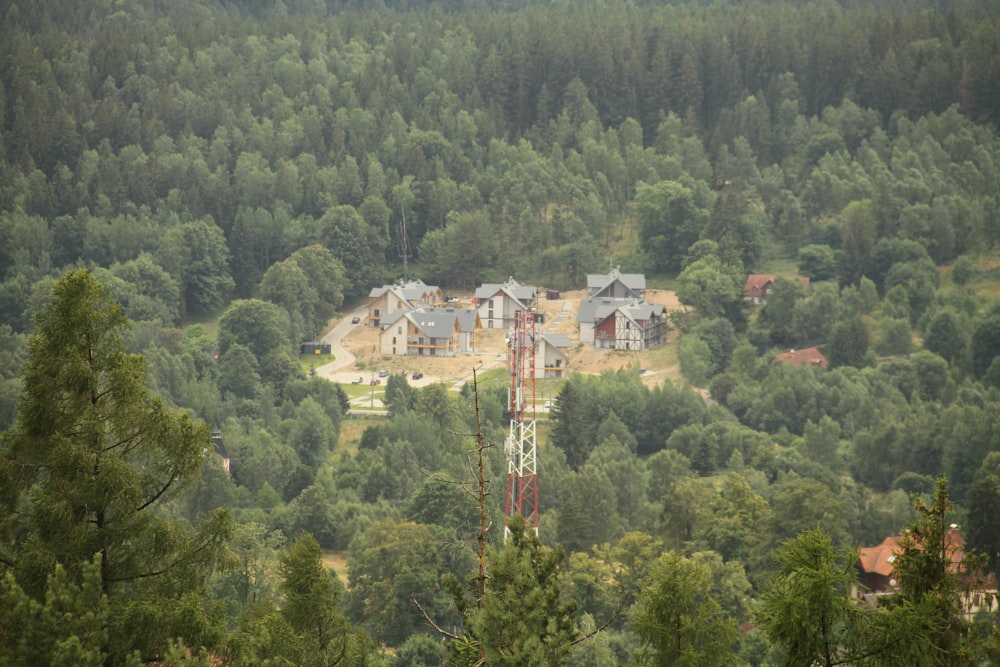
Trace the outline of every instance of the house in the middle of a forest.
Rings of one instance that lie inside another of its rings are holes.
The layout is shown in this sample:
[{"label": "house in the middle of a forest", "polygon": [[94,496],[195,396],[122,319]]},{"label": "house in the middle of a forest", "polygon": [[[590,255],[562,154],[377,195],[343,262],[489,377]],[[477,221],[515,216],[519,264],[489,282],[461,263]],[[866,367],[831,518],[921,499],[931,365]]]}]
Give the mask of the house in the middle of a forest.
[{"label": "house in the middle of a forest", "polygon": [[667,324],[665,307],[658,304],[651,304],[639,299],[592,298],[581,301],[577,316],[579,327],[580,343],[593,345],[597,349],[641,350],[659,346],[666,342]]},{"label": "house in the middle of a forest", "polygon": [[825,356],[815,347],[804,348],[806,349],[791,350],[785,353],[776,354],[773,358],[774,361],[793,364],[802,367],[829,368],[829,363]]},{"label": "house in the middle of a forest", "polygon": [[[866,594],[879,595],[895,593],[899,590],[896,575],[897,558],[903,553],[906,535],[887,536],[879,545],[860,549],[855,566],[858,574],[859,592]],[[955,524],[951,524],[944,536],[943,545],[947,555],[950,573],[959,577],[967,588],[964,595],[971,609],[974,604],[978,592],[985,591],[997,592],[997,583],[995,575],[978,570],[969,572],[965,560],[965,542],[960,528]]]},{"label": "house in the middle of a forest", "polygon": [[[758,305],[765,303],[769,289],[775,284],[776,276],[769,274],[748,274],[745,283],[743,291],[743,296],[744,300],[752,303]],[[812,294],[812,286],[809,277],[799,277],[798,280],[807,295]]]}]

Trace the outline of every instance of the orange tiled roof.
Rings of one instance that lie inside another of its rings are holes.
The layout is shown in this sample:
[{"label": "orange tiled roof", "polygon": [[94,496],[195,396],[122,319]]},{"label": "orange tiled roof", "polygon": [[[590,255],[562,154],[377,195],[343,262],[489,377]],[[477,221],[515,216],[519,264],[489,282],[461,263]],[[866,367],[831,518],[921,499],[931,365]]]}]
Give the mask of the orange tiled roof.
[{"label": "orange tiled roof", "polygon": [[[860,568],[867,573],[875,573],[888,577],[893,573],[893,561],[901,550],[900,544],[904,538],[900,536],[891,536],[885,538],[882,543],[874,547],[862,548],[859,553],[858,563]],[[964,540],[958,528],[950,528],[948,535],[948,541],[950,550],[951,570],[957,572],[964,557]]]},{"label": "orange tiled roof", "polygon": [[882,543],[874,547],[862,548],[859,553],[859,565],[864,572],[875,573],[888,577],[893,573],[893,560],[900,550],[899,546],[902,536],[891,536],[884,539]]},{"label": "orange tiled roof", "polygon": [[774,359],[783,362],[793,363],[798,366],[816,366],[824,368],[828,368],[828,361],[822,353],[815,347],[812,347],[799,350],[792,350],[786,353],[775,355]]},{"label": "orange tiled roof", "polygon": [[748,274],[744,288],[744,295],[754,297],[765,295],[769,285],[774,283],[775,276],[767,274]]}]

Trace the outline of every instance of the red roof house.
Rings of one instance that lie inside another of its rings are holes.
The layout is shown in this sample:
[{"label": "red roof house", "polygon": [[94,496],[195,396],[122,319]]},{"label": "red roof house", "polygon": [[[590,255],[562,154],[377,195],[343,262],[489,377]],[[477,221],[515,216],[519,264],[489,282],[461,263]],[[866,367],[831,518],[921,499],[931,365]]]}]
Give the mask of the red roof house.
[{"label": "red roof house", "polygon": [[775,282],[775,276],[768,274],[749,274],[746,280],[743,293],[744,299],[757,304],[763,303],[766,299],[767,290]]},{"label": "red roof house", "polygon": [[796,350],[790,350],[789,352],[775,355],[774,360],[786,363],[792,363],[800,367],[809,366],[823,368],[828,368],[828,361],[822,353],[815,347],[811,347],[806,349]]},{"label": "red roof house", "polygon": [[[766,301],[767,293],[771,286],[775,283],[776,277],[770,274],[749,274],[746,280],[743,293],[744,299],[758,305]],[[812,290],[811,280],[807,277],[799,277],[798,279],[807,295],[811,295]]]},{"label": "red roof house", "polygon": [[[868,592],[876,594],[895,592],[896,588],[896,581],[894,577],[894,561],[902,551],[901,544],[905,536],[891,536],[884,539],[878,546],[860,549],[856,566],[859,572],[859,581]],[[952,524],[947,537],[952,573],[958,573],[961,569],[961,564],[964,558],[964,540],[958,527]],[[995,582],[989,576],[985,582],[986,588],[995,588]]]}]

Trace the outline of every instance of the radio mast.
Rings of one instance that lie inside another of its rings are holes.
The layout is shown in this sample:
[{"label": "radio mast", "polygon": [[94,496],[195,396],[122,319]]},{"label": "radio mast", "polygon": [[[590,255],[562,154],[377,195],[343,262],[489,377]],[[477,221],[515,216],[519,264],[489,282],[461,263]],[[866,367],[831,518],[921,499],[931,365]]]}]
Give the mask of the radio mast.
[{"label": "radio mast", "polygon": [[509,533],[510,518],[515,515],[523,516],[527,525],[538,533],[539,521],[538,506],[535,395],[535,366],[536,328],[535,313],[530,311],[518,311],[515,315],[513,336],[509,343],[510,374],[512,378],[509,399],[510,427],[505,446],[505,452],[508,462],[505,516],[505,540]]}]

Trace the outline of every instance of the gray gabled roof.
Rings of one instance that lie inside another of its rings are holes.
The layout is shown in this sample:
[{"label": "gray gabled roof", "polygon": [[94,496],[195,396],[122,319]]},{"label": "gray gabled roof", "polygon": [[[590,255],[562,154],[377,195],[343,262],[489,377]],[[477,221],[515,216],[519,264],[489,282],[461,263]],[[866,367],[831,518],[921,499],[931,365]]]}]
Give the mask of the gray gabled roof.
[{"label": "gray gabled roof", "polygon": [[662,316],[665,310],[664,306],[657,304],[650,304],[643,301],[634,301],[618,308],[618,310],[634,322],[647,321],[655,317]]},{"label": "gray gabled roof", "polygon": [[591,323],[602,320],[615,311],[620,306],[631,302],[629,300],[623,299],[601,298],[592,298],[590,299],[581,300],[576,320],[579,322],[587,322]]},{"label": "gray gabled roof", "polygon": [[458,319],[459,329],[463,333],[475,331],[478,315],[477,311],[469,309],[454,309]]},{"label": "gray gabled roof", "polygon": [[448,336],[452,335],[454,325],[457,319],[459,331],[464,333],[474,331],[477,323],[478,314],[475,310],[460,308],[422,307],[408,312],[403,315],[412,321],[416,326],[426,333],[432,334],[436,337],[441,337],[443,331],[448,331]]},{"label": "gray gabled roof", "polygon": [[607,274],[589,274],[587,277],[587,284],[588,292],[600,291],[615,281],[620,281],[627,287],[638,292],[644,291],[646,287],[646,282],[644,274],[622,274],[617,267]]},{"label": "gray gabled roof", "polygon": [[648,320],[655,316],[662,316],[665,311],[665,307],[658,304],[651,304],[639,299],[614,299],[601,297],[582,300],[578,311],[577,322],[599,323],[619,310],[625,316],[635,322]]},{"label": "gray gabled roof", "polygon": [[484,300],[489,299],[502,292],[519,302],[522,306],[527,307],[529,301],[533,301],[536,297],[537,293],[537,287],[531,286],[522,286],[514,279],[511,276],[505,283],[484,283],[477,289],[474,295],[475,299],[480,300]]},{"label": "gray gabled roof", "polygon": [[390,313],[381,317],[379,324],[384,328],[392,325],[402,318],[409,311],[401,310],[395,310]]},{"label": "gray gabled roof", "polygon": [[417,279],[406,283],[386,285],[378,288],[373,288],[369,294],[369,298],[377,298],[389,291],[395,292],[399,297],[408,302],[418,301],[427,294],[439,291],[439,287],[425,284],[422,280]]},{"label": "gray gabled roof", "polygon": [[555,348],[569,348],[571,345],[570,337],[565,334],[544,334],[540,337]]},{"label": "gray gabled roof", "polygon": [[415,324],[417,328],[429,336],[438,338],[449,337],[453,335],[456,318],[455,312],[448,312],[444,309],[432,308],[420,308],[407,312],[404,316]]}]

